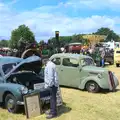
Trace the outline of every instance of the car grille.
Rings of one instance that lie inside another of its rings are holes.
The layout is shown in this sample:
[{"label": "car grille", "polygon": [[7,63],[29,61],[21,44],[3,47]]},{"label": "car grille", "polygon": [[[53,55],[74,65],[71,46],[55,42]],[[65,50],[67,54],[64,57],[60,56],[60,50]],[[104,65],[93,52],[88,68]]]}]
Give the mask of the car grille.
[{"label": "car grille", "polygon": [[108,74],[109,74],[109,78],[112,91],[115,91],[115,84],[113,75],[111,71],[109,71]]}]

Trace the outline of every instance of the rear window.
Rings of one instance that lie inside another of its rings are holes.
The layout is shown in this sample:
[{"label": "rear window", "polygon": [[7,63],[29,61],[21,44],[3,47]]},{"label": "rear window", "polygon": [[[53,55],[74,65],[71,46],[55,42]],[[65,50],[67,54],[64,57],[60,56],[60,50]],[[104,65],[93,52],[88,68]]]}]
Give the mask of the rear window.
[{"label": "rear window", "polygon": [[116,53],[120,53],[120,51],[116,51]]},{"label": "rear window", "polygon": [[61,59],[59,58],[54,58],[53,60],[52,58],[52,63],[53,61],[56,65],[60,65],[61,63]]},{"label": "rear window", "polygon": [[77,59],[69,58],[64,58],[63,60],[63,64],[62,62],[63,66],[72,67],[78,67],[79,65],[79,63]]}]

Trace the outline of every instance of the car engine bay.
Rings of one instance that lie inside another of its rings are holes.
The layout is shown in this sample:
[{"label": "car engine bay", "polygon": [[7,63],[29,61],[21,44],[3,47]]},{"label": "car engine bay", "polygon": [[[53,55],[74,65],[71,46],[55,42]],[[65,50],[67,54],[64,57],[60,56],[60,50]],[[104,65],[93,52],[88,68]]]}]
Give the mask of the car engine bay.
[{"label": "car engine bay", "polygon": [[34,73],[36,72],[26,71],[17,71],[19,72],[12,73],[7,80],[7,82],[11,83],[20,84],[25,86],[29,89],[34,90],[34,84],[43,83],[44,83],[44,78],[40,76],[41,75]]}]

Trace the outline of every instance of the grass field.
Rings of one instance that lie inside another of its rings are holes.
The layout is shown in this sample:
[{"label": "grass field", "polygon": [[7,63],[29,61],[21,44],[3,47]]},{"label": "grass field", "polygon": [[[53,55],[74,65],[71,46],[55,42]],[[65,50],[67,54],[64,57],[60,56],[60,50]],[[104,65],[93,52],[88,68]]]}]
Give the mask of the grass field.
[{"label": "grass field", "polygon": [[[120,91],[118,90],[117,92],[111,93],[104,93],[94,94],[74,89],[62,88],[61,87],[63,100],[65,103],[65,105],[58,111],[60,116],[52,120],[120,120]],[[7,110],[0,109],[0,120],[26,120],[26,116],[21,114],[11,114],[6,111]],[[120,81],[120,76],[119,74],[120,68],[110,67],[109,67],[117,76],[119,79]],[[32,119],[30,120],[46,120],[45,116],[44,114],[40,116]]]}]

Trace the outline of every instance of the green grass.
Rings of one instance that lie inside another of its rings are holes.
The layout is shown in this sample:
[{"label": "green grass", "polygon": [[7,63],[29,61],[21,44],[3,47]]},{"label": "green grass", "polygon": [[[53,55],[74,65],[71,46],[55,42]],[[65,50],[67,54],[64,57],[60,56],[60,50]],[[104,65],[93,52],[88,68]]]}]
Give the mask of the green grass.
[{"label": "green grass", "polygon": [[[61,89],[63,100],[64,101],[66,105],[64,105],[61,109],[60,108],[58,112],[60,116],[52,120],[120,120],[120,93],[119,91],[112,93],[112,92],[104,94],[106,93],[104,93],[94,94],[86,92],[80,91],[80,90],[64,88],[61,88]],[[26,116],[22,114],[11,114],[6,111],[7,110],[0,109],[0,120],[26,120]],[[40,116],[32,119],[30,120],[46,120],[45,115],[46,114],[44,114]],[[118,69],[120,68],[111,67],[111,71],[113,69],[114,73],[116,71],[118,72],[116,72],[119,78],[120,78],[119,73],[118,75],[119,70]]]},{"label": "green grass", "polygon": [[[120,120],[120,92],[111,93],[105,94],[94,94],[77,90],[65,88],[61,88],[62,92],[63,99],[66,104],[65,106],[60,109],[59,108],[59,112],[60,116],[54,120]],[[25,115],[19,114],[11,114],[6,111],[7,110],[0,109],[0,120],[24,120],[26,119]],[[45,116],[44,114],[40,116],[32,119],[30,120],[46,120]]]}]

